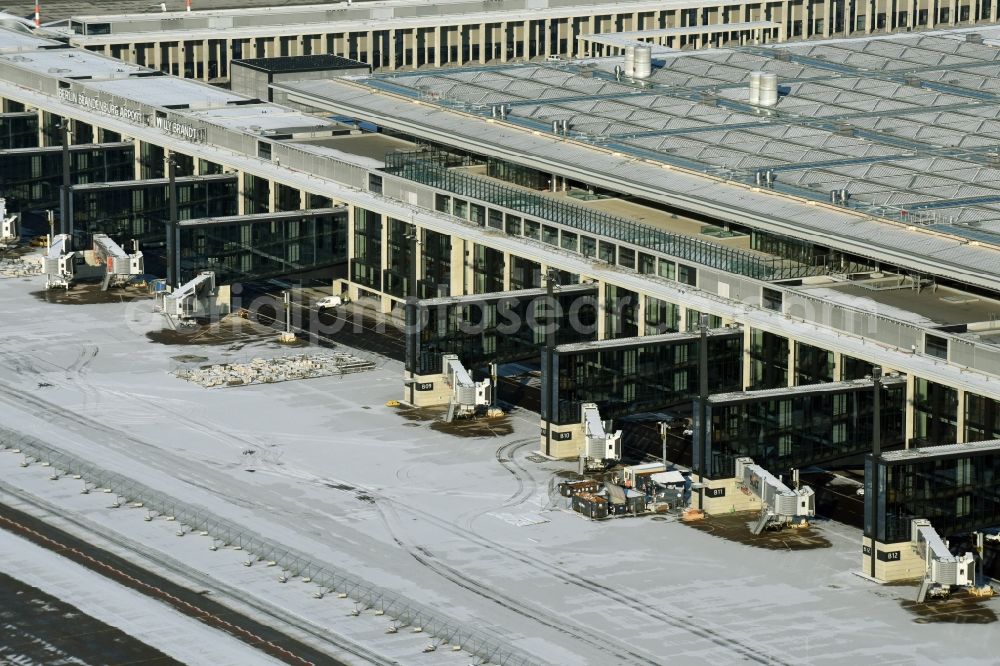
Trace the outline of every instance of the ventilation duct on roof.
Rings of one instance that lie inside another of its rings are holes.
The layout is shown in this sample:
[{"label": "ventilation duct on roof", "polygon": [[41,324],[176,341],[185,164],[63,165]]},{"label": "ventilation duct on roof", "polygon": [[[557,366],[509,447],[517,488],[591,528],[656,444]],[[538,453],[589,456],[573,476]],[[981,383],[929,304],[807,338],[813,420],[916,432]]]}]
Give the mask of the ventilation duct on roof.
[{"label": "ventilation duct on roof", "polygon": [[635,48],[634,46],[629,46],[625,48],[624,71],[624,75],[630,78],[634,76]]},{"label": "ventilation duct on roof", "polygon": [[750,73],[749,103],[753,105],[758,105],[760,100],[760,81],[762,72],[756,71]]},{"label": "ventilation duct on roof", "polygon": [[778,89],[777,74],[765,72],[761,74],[760,81],[759,105],[766,107],[772,107],[776,105],[778,100]]},{"label": "ventilation duct on roof", "polygon": [[634,78],[641,79],[650,78],[652,65],[651,60],[651,47],[647,46],[639,46],[634,48]]}]

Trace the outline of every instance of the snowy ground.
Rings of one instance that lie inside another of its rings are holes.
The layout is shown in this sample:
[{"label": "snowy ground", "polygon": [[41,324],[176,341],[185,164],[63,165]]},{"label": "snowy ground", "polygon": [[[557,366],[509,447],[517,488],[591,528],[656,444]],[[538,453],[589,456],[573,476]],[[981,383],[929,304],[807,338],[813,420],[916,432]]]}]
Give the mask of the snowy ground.
[{"label": "snowy ground", "polygon": [[[384,403],[401,396],[401,364],[384,360],[374,372],[214,391],[171,377],[178,355],[197,355],[215,363],[303,351],[282,349],[263,339],[241,345],[165,345],[148,341],[144,332],[162,327],[147,303],[60,306],[42,302],[28,293],[40,288],[39,280],[0,280],[0,425],[32,435],[238,522],[466,622],[483,627],[543,661],[555,664],[665,663],[730,663],[737,660],[792,664],[884,663],[995,664],[994,625],[919,624],[899,604],[915,592],[910,587],[879,587],[856,576],[861,551],[859,531],[832,522],[820,525],[833,548],[790,552],[764,550],[723,540],[674,522],[632,518],[593,524],[563,509],[552,488],[568,464],[527,460],[539,441],[536,415],[512,414],[512,434],[468,439],[431,430],[428,423],[409,421]],[[0,453],[0,479],[90,521],[95,528],[136,540],[220,586],[280,607],[285,613],[403,663],[468,663],[450,654],[422,655],[426,638],[409,635],[384,636],[385,618],[347,618],[348,601],[312,598],[303,582],[277,583],[273,569],[242,566],[239,552],[209,552],[204,537],[177,538],[164,521],[143,522],[141,510],[106,509],[107,499],[78,495],[80,481],[50,482],[37,466],[21,469],[16,454]]]},{"label": "snowy ground", "polygon": [[114,583],[102,576],[17,536],[6,533],[0,541],[0,571],[5,573],[73,605],[83,612],[121,630],[183,663],[212,663],[221,666],[243,666],[281,664],[233,637],[207,627],[199,621],[172,610],[142,594]]}]

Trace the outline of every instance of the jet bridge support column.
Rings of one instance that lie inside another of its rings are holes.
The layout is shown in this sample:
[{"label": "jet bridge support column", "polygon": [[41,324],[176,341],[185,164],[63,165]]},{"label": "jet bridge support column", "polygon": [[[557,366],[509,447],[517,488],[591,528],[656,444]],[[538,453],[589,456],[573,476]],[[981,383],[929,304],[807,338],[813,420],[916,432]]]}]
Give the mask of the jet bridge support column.
[{"label": "jet bridge support column", "polygon": [[63,118],[59,126],[61,134],[62,156],[62,186],[60,194],[60,227],[61,233],[66,234],[72,237],[73,233],[70,209],[71,165],[71,160],[69,148],[70,144],[70,136],[69,119]]},{"label": "jet bridge support column", "polygon": [[[708,325],[709,319],[707,314],[701,313],[699,320],[700,329],[699,356],[699,377],[698,426],[696,430],[699,434],[698,440],[699,454],[699,467],[697,473],[700,481],[704,482],[706,476],[708,431],[707,416],[707,404],[709,395],[708,372]],[[705,492],[703,488],[698,495],[698,510],[704,510],[704,498]]]},{"label": "jet bridge support column", "polygon": [[167,283],[171,288],[178,286],[179,282],[178,260],[179,250],[177,246],[178,212],[176,177],[176,169],[177,163],[172,154],[168,152],[168,185],[169,213],[166,231]]}]

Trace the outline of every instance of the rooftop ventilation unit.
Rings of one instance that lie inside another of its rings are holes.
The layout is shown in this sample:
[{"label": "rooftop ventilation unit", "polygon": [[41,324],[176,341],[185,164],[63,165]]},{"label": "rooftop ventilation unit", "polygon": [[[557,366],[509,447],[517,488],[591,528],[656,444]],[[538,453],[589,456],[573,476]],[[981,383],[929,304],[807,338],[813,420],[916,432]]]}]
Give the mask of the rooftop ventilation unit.
[{"label": "rooftop ventilation unit", "polygon": [[650,78],[652,65],[651,60],[651,55],[652,49],[648,46],[637,46],[634,50],[634,78],[641,79]]},{"label": "rooftop ventilation unit", "polygon": [[624,67],[624,75],[630,78],[634,76],[635,50],[635,46],[629,46],[625,48]]},{"label": "rooftop ventilation unit", "polygon": [[763,72],[755,71],[750,73],[749,103],[753,105],[758,105],[760,102],[760,82]]},{"label": "rooftop ventilation unit", "polygon": [[772,107],[776,105],[778,100],[778,87],[777,74],[765,72],[760,75],[760,83],[759,102],[760,106],[768,107]]}]

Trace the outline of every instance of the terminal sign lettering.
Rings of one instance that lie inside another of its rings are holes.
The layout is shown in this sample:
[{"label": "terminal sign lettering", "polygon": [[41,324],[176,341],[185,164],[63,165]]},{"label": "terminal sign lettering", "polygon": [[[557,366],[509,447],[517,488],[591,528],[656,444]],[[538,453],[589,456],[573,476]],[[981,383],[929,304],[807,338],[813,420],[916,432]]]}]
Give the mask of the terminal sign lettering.
[{"label": "terminal sign lettering", "polygon": [[205,142],[205,129],[170,120],[163,117],[157,117],[155,120],[156,127],[169,134],[177,136],[193,142]]},{"label": "terminal sign lettering", "polygon": [[[119,118],[138,124],[148,124],[147,117],[142,111],[117,104],[101,98],[74,91],[70,89],[61,89],[59,93],[61,98],[71,103],[92,111]],[[205,129],[174,121],[158,116],[155,120],[155,127],[169,134],[194,142],[203,142],[207,139]]]},{"label": "terminal sign lettering", "polygon": [[[891,562],[896,561],[901,561],[901,551],[892,551],[876,550],[876,558],[881,561]],[[867,545],[863,545],[862,550],[863,556],[870,557],[871,555],[871,546]]]},{"label": "terminal sign lettering", "polygon": [[91,96],[68,89],[60,89],[60,97],[69,102],[93,111],[120,118],[132,122],[146,124],[145,114],[139,110],[128,108],[100,98]]}]

